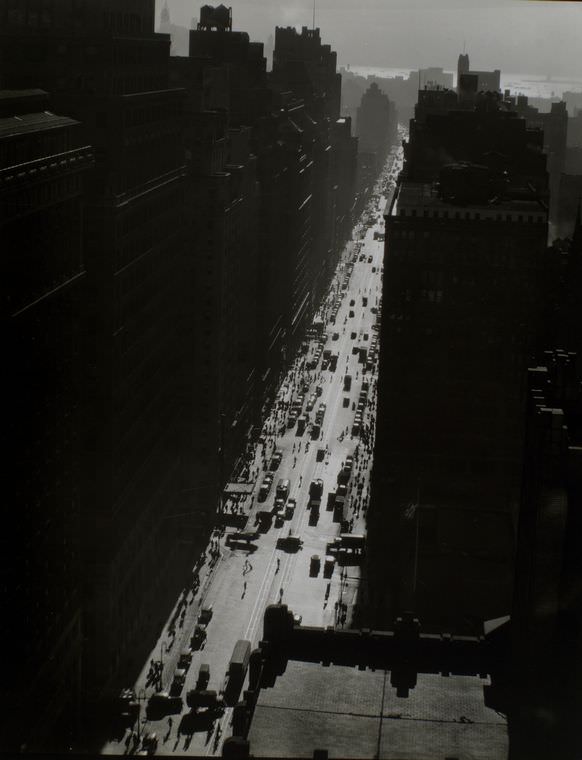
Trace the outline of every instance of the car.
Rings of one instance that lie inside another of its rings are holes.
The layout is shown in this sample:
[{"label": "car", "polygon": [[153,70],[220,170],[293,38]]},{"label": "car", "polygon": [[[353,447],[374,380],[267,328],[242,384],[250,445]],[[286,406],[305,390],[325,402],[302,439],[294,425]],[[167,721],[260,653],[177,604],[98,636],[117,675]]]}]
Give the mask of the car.
[{"label": "car", "polygon": [[344,397],[343,400],[343,407],[345,408],[349,408],[350,402],[350,398],[348,397]]},{"label": "car", "polygon": [[122,719],[131,723],[133,723],[139,713],[139,703],[137,700],[135,692],[133,689],[126,688],[122,690],[118,699],[118,705],[119,713]]},{"label": "car", "polygon": [[175,696],[171,695],[166,691],[162,691],[153,694],[150,696],[146,710],[146,715],[149,719],[153,719],[153,716],[162,716],[170,714],[174,714],[181,711],[182,707],[182,700],[181,696]]},{"label": "car", "polygon": [[375,273],[376,271],[376,267],[374,267],[376,266],[372,267],[372,273]]},{"label": "car", "polygon": [[193,634],[191,638],[191,647],[194,649],[199,649],[205,641],[207,637],[206,630],[200,625],[196,625]]},{"label": "car", "polygon": [[319,555],[312,555],[310,561],[310,577],[316,577],[319,573],[321,562]]},{"label": "car", "polygon": [[335,557],[330,555],[326,555],[324,563],[324,577],[329,578],[332,576],[335,565]]},{"label": "car", "polygon": [[357,332],[356,331],[352,331],[350,334],[351,339],[354,340],[355,340],[357,336]]},{"label": "car", "polygon": [[350,310],[349,313],[349,318],[353,318],[355,315],[353,310]]},{"label": "car", "polygon": [[373,258],[372,256],[368,256],[367,262],[372,264]]},{"label": "car", "polygon": [[316,457],[316,461],[323,461],[325,457],[325,449],[323,448],[318,448],[317,450]]},{"label": "car", "polygon": [[353,307],[354,305],[355,307],[355,299],[351,299],[349,305]]},{"label": "car", "polygon": [[185,682],[186,678],[186,670],[182,669],[177,669],[174,674],[172,682],[170,688],[170,694],[173,696],[178,696],[181,692]]},{"label": "car", "polygon": [[270,466],[270,470],[274,471],[278,468],[280,464],[282,459],[283,453],[281,449],[276,449],[271,459]]},{"label": "car", "polygon": [[186,698],[187,705],[192,709],[205,708],[211,708],[222,703],[222,699],[215,690],[197,689],[188,691]]},{"label": "car", "polygon": [[316,394],[318,397],[322,395],[323,390],[322,386],[318,385],[315,390]]},{"label": "car", "polygon": [[210,679],[210,668],[209,664],[205,663],[201,663],[199,668],[197,680],[196,685],[196,690],[202,690],[206,689]]},{"label": "car", "polygon": [[336,341],[339,339],[339,333],[335,332],[334,332],[332,336],[332,338],[335,342]]},{"label": "car", "polygon": [[136,754],[140,756],[154,755],[158,746],[158,741],[156,733],[148,732],[144,736],[142,740],[142,744],[140,749]]},{"label": "car", "polygon": [[186,670],[190,667],[192,660],[192,651],[189,649],[185,649],[181,652],[178,664],[178,668],[181,669]]},{"label": "car", "polygon": [[294,513],[296,506],[296,498],[289,498],[286,505],[285,510],[285,515],[287,519],[293,519]]}]

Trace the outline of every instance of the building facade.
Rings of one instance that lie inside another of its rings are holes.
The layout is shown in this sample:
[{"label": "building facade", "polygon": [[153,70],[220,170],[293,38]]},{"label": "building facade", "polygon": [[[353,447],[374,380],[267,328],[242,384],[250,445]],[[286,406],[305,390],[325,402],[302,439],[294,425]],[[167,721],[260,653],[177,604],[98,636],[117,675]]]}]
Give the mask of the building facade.
[{"label": "building facade", "polygon": [[179,327],[184,296],[183,259],[184,156],[181,135],[184,91],[168,87],[169,37],[154,34],[154,2],[104,2],[79,2],[72,12],[60,6],[36,14],[31,2],[25,15],[6,9],[2,31],[2,78],[8,87],[42,86],[50,90],[60,111],[82,121],[84,136],[95,148],[95,168],[87,185],[83,233],[88,295],[83,304],[83,397],[81,495],[82,512],[84,688],[89,701],[130,678],[162,622],[167,591],[182,583],[183,544],[176,543],[193,530],[184,514],[192,510],[191,496],[184,495],[182,409],[177,391],[183,359]]},{"label": "building facade", "polygon": [[[371,511],[383,537],[388,531],[398,548],[400,535],[410,536],[394,553],[399,556],[392,569],[396,583],[393,604],[414,605],[423,618],[447,623],[464,618],[494,617],[507,607],[511,583],[511,522],[516,517],[521,463],[525,367],[537,345],[541,275],[547,236],[547,182],[539,132],[527,129],[523,119],[486,109],[432,112],[412,122],[403,176],[387,208],[377,428]],[[447,595],[437,594],[439,576],[446,585]],[[480,535],[490,536],[486,546],[480,546]],[[417,577],[418,566],[425,572]]]},{"label": "building facade", "polygon": [[7,298],[4,313],[6,348],[8,358],[4,439],[11,466],[7,469],[7,492],[10,496],[2,538],[2,603],[5,634],[11,643],[3,696],[2,735],[11,742],[2,749],[16,753],[23,744],[32,750],[54,748],[55,728],[64,714],[67,718],[60,728],[68,741],[78,728],[83,648],[80,534],[81,524],[80,382],[82,377],[80,308],[87,295],[85,258],[83,247],[83,178],[93,165],[93,148],[83,144],[79,121],[53,113],[47,93],[40,90],[10,91],[0,91],[0,231]]}]

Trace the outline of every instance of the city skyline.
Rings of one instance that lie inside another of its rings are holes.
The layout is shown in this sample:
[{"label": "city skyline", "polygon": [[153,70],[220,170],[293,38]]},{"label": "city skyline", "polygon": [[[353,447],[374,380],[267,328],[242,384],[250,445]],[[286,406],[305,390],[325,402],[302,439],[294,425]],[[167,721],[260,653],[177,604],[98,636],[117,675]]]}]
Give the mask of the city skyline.
[{"label": "city skyline", "polygon": [[[484,760],[579,760],[582,743],[577,727],[582,700],[582,81],[567,87],[530,75],[501,78],[510,61],[547,66],[559,33],[568,34],[559,60],[570,65],[576,28],[542,3],[410,0],[362,0],[293,0],[278,6],[259,0],[212,5],[159,0],[0,0],[0,231],[7,290],[9,509],[3,526],[2,599],[11,652],[4,680],[0,752],[130,756],[343,757],[424,760],[474,756]],[[366,75],[354,58],[410,67]],[[527,88],[536,80],[544,98]]]},{"label": "city skyline", "polygon": [[[350,0],[316,0],[316,25],[325,32],[326,39],[338,53],[338,65],[415,68],[437,65],[449,70],[455,70],[457,54],[465,47],[480,68],[499,68],[506,72],[569,78],[582,77],[577,58],[579,41],[582,37],[582,12],[578,3],[519,0],[489,0],[485,4],[474,0],[410,0],[367,0],[363,4]],[[289,0],[283,3],[272,3],[267,0],[235,0],[226,4],[232,7],[234,28],[246,30],[252,39],[266,42],[276,26],[312,26],[313,4],[311,0]],[[167,0],[173,24],[189,27],[198,10],[186,0]],[[156,0],[156,18],[158,23],[165,0]]]}]

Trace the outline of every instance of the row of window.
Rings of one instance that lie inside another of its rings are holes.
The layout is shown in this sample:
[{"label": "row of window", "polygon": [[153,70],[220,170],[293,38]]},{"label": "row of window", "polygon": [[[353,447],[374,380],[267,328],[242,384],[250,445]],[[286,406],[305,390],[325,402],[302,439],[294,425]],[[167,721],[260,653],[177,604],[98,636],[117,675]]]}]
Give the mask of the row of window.
[{"label": "row of window", "polygon": [[[544,223],[546,219],[543,215],[537,214],[536,215],[530,214],[525,215],[521,214],[501,213],[497,213],[493,216],[488,214],[483,216],[483,220],[487,221],[528,222]],[[460,219],[478,221],[482,219],[481,213],[477,212],[464,212],[434,211],[431,213],[428,209],[424,209],[422,214],[423,218],[432,218],[462,220]],[[411,216],[417,218],[417,210],[412,208],[408,214],[405,208],[399,208],[399,217]]]}]

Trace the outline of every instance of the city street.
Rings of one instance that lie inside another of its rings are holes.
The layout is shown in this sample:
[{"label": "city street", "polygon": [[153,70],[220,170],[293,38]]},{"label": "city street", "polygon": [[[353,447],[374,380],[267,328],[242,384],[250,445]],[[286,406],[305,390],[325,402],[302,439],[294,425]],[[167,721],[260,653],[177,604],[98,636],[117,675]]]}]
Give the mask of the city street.
[{"label": "city street", "polygon": [[[255,649],[261,637],[265,606],[282,601],[306,626],[350,626],[360,578],[359,564],[348,565],[342,570],[336,562],[329,577],[323,577],[327,544],[342,532],[365,534],[375,410],[378,341],[376,327],[380,309],[383,248],[383,216],[387,193],[401,168],[403,150],[396,146],[344,251],[326,301],[316,319],[325,322],[321,339],[311,339],[282,382],[279,394],[265,422],[260,441],[249,453],[249,469],[253,490],[238,502],[231,498],[225,508],[247,515],[245,534],[256,532],[256,537],[233,543],[234,526],[215,533],[204,560],[195,573],[200,581],[180,600],[133,688],[140,702],[140,715],[133,728],[140,735],[136,737],[128,727],[124,735],[104,745],[103,753],[132,754],[140,750],[143,735],[156,733],[158,754],[220,755],[221,742],[231,734],[232,707],[226,708],[221,718],[202,713],[192,720],[185,695],[195,687],[201,663],[210,665],[209,690],[221,691],[236,640],[247,639]],[[160,678],[151,672],[161,660],[161,687],[169,691],[181,652],[189,647],[201,608],[213,606],[201,649],[194,650],[181,692],[182,709],[157,720],[146,718],[147,701],[160,685]],[[256,513],[273,510],[278,480],[290,479],[288,498],[297,500],[293,515],[260,521]],[[343,510],[343,528],[327,496],[338,488],[337,476],[349,456],[354,457]],[[302,385],[306,386],[300,413],[310,417],[301,436],[296,421],[289,427],[289,415]],[[283,452],[279,465],[272,471],[273,481],[265,501],[258,501],[259,489],[276,450]],[[324,481],[319,519],[309,509],[311,481]],[[369,383],[359,431],[352,434],[363,382]],[[338,356],[336,371],[323,367],[325,349]],[[326,405],[319,437],[312,429],[320,404]],[[311,572],[314,554],[321,560],[317,575]],[[298,538],[299,546],[283,541],[291,532]],[[344,376],[351,375],[351,390],[344,390]],[[313,409],[306,411],[311,394],[316,394]],[[355,346],[368,351],[354,353]],[[317,355],[317,367],[310,366]],[[376,338],[376,351],[370,348]]]}]

